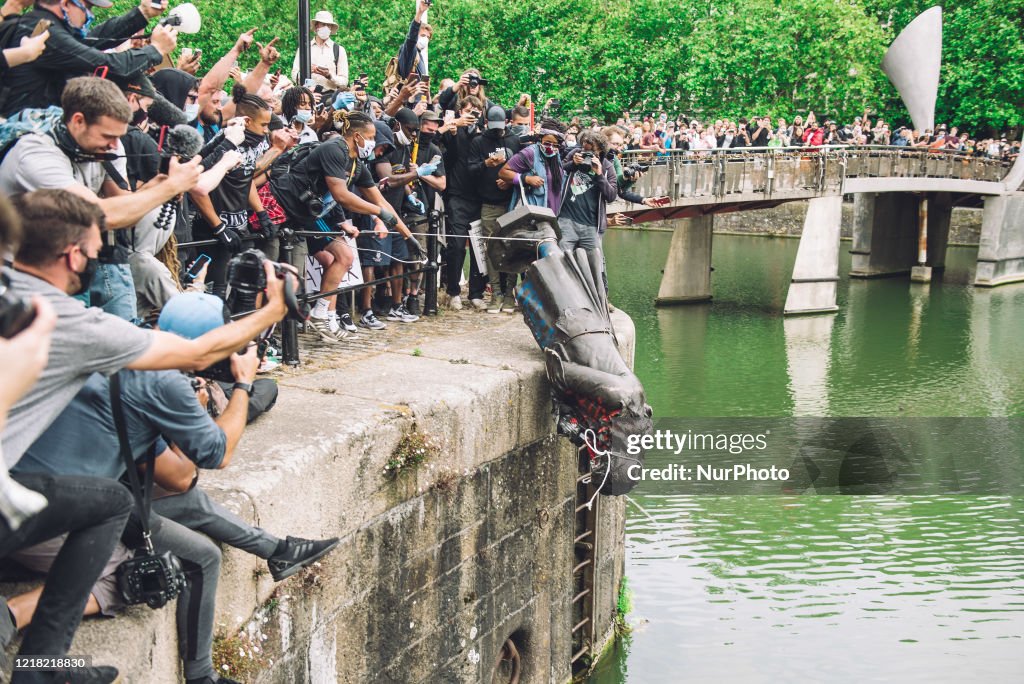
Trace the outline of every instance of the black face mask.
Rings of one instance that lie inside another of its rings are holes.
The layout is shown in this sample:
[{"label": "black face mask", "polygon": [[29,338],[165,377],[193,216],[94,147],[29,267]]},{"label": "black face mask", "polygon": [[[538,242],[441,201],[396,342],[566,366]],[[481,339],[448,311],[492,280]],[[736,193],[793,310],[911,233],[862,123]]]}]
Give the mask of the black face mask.
[{"label": "black face mask", "polygon": [[75,273],[78,275],[80,282],[79,288],[71,294],[75,296],[82,294],[88,291],[95,274],[97,271],[99,264],[98,258],[87,257],[87,261],[83,270]]},{"label": "black face mask", "polygon": [[266,136],[250,132],[247,129],[244,133],[244,142],[247,147],[256,147],[266,140]]},{"label": "black face mask", "polygon": [[140,108],[133,113],[132,121],[132,125],[136,126],[140,126],[148,117],[148,111],[144,109]]},{"label": "black face mask", "polygon": [[514,135],[519,136],[526,134],[528,131],[528,126],[521,124],[513,124],[508,127],[509,132]]}]

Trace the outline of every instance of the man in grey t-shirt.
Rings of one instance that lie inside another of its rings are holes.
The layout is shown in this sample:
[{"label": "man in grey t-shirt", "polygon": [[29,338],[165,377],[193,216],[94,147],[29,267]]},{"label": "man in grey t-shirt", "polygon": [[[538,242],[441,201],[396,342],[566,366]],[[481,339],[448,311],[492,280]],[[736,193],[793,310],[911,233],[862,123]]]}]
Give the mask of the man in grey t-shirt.
[{"label": "man in grey t-shirt", "polygon": [[[31,443],[49,426],[94,372],[109,374],[126,367],[138,370],[200,370],[238,350],[285,315],[283,282],[267,264],[267,305],[252,315],[189,340],[164,332],[141,330],[116,317],[86,307],[69,296],[87,287],[101,242],[100,229],[105,217],[97,205],[63,190],[42,190],[15,197],[13,203],[24,224],[31,227],[16,254],[13,270],[6,270],[13,291],[22,297],[40,295],[57,311],[58,323],[53,333],[49,360],[39,382],[13,406],[1,438],[5,463],[14,466]],[[27,629],[19,654],[61,656],[69,648],[91,588],[112,551],[128,516],[132,499],[119,484],[102,478],[19,474],[12,479],[47,498],[51,505],[13,531],[0,527],[0,556],[69,531],[67,543],[53,566],[32,624]],[[0,610],[0,647],[6,644],[13,631],[9,614]]]}]

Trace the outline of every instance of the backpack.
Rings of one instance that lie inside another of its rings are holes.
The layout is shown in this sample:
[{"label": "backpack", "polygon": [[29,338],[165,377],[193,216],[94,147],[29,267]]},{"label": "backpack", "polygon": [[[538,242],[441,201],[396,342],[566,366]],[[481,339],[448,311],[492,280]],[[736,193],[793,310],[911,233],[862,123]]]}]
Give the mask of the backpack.
[{"label": "backpack", "polygon": [[[384,96],[387,96],[393,88],[402,84],[409,74],[400,74],[398,68],[398,56],[391,58],[386,67],[384,80],[382,86]],[[420,59],[418,51],[413,62],[412,71],[416,71]]]},{"label": "backpack", "polygon": [[291,174],[294,169],[310,155],[320,144],[320,142],[309,142],[296,145],[273,161],[268,171],[268,178],[272,178]]},{"label": "backpack", "polygon": [[62,120],[63,111],[60,107],[51,106],[45,109],[26,109],[19,112],[0,124],[0,163],[20,138],[30,133],[47,134]]}]

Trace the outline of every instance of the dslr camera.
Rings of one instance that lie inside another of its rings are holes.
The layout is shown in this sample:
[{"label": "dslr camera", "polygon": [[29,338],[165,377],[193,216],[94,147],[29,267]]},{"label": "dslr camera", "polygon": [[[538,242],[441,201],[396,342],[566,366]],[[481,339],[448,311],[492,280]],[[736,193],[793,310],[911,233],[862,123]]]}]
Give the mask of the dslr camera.
[{"label": "dslr camera", "polygon": [[36,314],[34,306],[28,301],[10,291],[10,282],[7,275],[0,273],[0,337],[10,339],[28,327],[34,321]]},{"label": "dslr camera", "polygon": [[[263,264],[268,261],[263,251],[256,249],[249,249],[231,258],[228,264],[227,275],[227,295],[225,301],[225,307],[232,317],[250,313],[256,310],[258,296],[267,286],[267,279]],[[271,262],[278,277],[284,279],[285,300],[288,310],[288,317],[300,322],[308,319],[310,310],[307,302],[299,300],[290,278],[285,277],[293,272],[280,262]],[[234,380],[229,357],[216,363],[195,375],[212,380],[232,383]],[[262,356],[265,352],[266,346],[265,340],[260,340],[258,353]],[[299,287],[301,292],[303,286],[300,278]]]},{"label": "dslr camera", "polygon": [[631,163],[623,169],[623,173],[624,177],[630,180],[636,180],[639,176],[650,168],[650,165],[635,163]]},{"label": "dslr camera", "polygon": [[150,546],[139,551],[136,556],[122,563],[117,569],[117,584],[124,599],[128,605],[145,604],[154,609],[160,608],[177,597],[188,584],[179,559],[169,551],[156,555]]},{"label": "dslr camera", "polygon": [[468,87],[484,86],[488,86],[489,82],[481,77],[471,73],[468,77]]}]

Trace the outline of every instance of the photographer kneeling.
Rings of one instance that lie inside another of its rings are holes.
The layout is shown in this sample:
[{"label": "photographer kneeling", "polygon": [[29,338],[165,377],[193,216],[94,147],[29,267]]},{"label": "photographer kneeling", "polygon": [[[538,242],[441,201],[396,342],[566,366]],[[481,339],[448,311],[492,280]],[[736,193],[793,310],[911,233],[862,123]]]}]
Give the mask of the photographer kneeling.
[{"label": "photographer kneeling", "polygon": [[[215,422],[197,401],[189,378],[178,371],[145,372],[122,370],[111,379],[94,373],[57,420],[31,445],[14,472],[120,478],[125,472],[115,419],[116,401],[121,404],[123,428],[133,460],[139,462],[164,451],[170,442],[200,468],[224,468],[229,464],[246,425],[248,405],[258,361],[254,343],[242,354],[232,355],[229,366],[236,381],[228,406]],[[154,555],[140,550],[135,557],[152,559],[168,552],[178,559],[186,581],[178,591],[151,591],[147,582],[139,581],[140,595],[125,599],[160,607],[178,595],[177,614],[179,650],[188,684],[232,681],[217,677],[211,661],[215,603],[221,556],[219,548],[206,537],[170,519],[154,514],[150,519]],[[160,328],[189,340],[227,326],[223,301],[211,295],[187,292],[172,299],[164,308],[159,319]],[[299,555],[285,543],[279,563],[300,567],[330,550],[336,541],[308,542]],[[139,509],[134,510],[124,541],[130,549],[141,546]],[[87,454],[80,447],[90,445]]]}]

